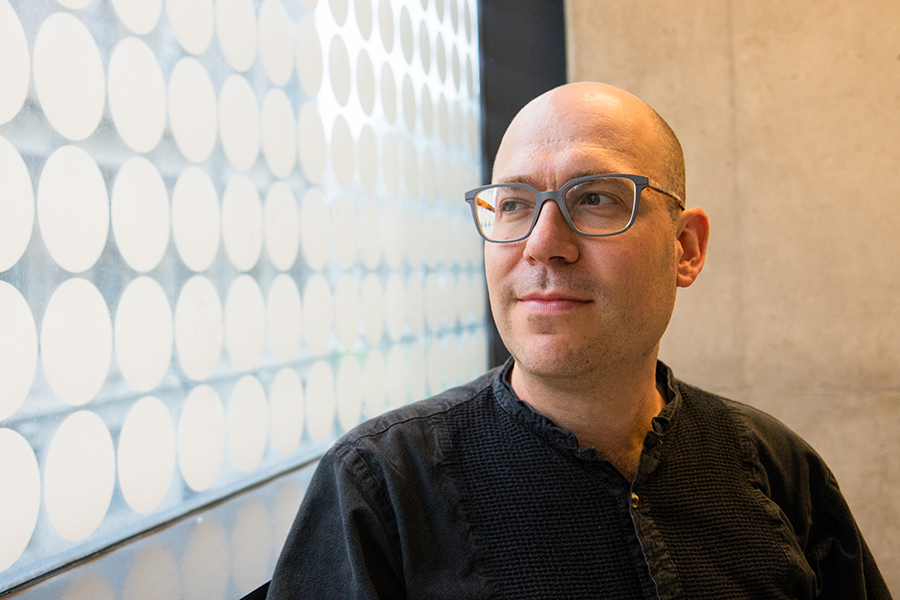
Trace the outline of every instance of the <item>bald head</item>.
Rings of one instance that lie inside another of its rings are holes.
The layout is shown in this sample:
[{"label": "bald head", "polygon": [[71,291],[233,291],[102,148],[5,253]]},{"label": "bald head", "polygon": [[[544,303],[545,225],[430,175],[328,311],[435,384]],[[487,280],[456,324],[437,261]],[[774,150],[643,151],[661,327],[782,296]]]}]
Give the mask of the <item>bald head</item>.
[{"label": "bald head", "polygon": [[674,132],[657,112],[637,97],[616,87],[596,82],[580,82],[561,86],[547,92],[528,103],[514,118],[503,138],[495,161],[494,182],[509,177],[510,164],[523,160],[546,160],[547,149],[570,147],[577,144],[590,148],[598,148],[608,150],[615,155],[630,156],[641,161],[651,171],[642,173],[685,198],[685,172],[682,148]]}]

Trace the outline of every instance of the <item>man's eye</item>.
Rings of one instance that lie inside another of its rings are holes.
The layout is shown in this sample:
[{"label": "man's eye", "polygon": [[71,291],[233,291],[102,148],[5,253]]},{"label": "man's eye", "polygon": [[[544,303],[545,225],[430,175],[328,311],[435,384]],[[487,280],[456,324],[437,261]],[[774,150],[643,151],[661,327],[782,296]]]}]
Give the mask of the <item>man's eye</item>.
[{"label": "man's eye", "polygon": [[499,205],[499,212],[507,213],[514,212],[522,210],[526,208],[526,204],[522,201],[517,199],[508,199],[502,201]]},{"label": "man's eye", "polygon": [[588,206],[599,206],[616,203],[616,200],[610,195],[599,193],[587,193],[582,198],[581,204]]}]

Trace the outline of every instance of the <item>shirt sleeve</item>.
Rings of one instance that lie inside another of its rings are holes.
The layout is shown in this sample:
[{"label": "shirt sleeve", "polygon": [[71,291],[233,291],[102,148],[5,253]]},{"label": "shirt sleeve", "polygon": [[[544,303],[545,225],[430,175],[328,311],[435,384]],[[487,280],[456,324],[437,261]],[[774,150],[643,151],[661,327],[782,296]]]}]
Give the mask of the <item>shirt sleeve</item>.
[{"label": "shirt sleeve", "polygon": [[891,600],[891,595],[834,476],[821,457],[800,437],[774,418],[753,408],[732,403],[744,417],[744,422],[751,434],[751,447],[761,469],[760,483],[764,493],[776,503],[788,518],[797,541],[815,578],[808,595],[823,600]]},{"label": "shirt sleeve", "polygon": [[406,597],[396,560],[399,554],[395,525],[389,515],[388,501],[380,499],[379,487],[365,463],[353,447],[344,445],[335,447],[323,456],[313,477],[277,563],[267,596],[268,600],[399,599]]},{"label": "shirt sleeve", "polygon": [[817,577],[819,597],[824,600],[837,600],[851,598],[862,600],[891,600],[891,595],[871,553],[832,474],[826,469],[827,478],[821,499],[813,508],[806,556]]}]

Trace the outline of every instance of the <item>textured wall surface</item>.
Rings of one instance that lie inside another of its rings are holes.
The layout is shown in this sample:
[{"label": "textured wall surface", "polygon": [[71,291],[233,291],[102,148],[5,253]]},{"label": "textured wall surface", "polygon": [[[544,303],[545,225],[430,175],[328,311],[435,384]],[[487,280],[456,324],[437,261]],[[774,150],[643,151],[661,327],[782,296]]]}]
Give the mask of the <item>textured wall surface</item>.
[{"label": "textured wall surface", "polygon": [[662,357],[682,379],[759,407],[777,416],[812,443],[833,469],[893,593],[900,593],[900,436],[900,84],[900,4],[883,0],[761,0],[753,2],[686,0],[677,3],[655,0],[625,3],[608,0],[567,0],[569,80],[600,80],[628,89],[651,104],[668,120],[686,148],[689,204],[705,207],[713,226],[706,269],[694,287],[680,293],[673,320],[663,341]]}]

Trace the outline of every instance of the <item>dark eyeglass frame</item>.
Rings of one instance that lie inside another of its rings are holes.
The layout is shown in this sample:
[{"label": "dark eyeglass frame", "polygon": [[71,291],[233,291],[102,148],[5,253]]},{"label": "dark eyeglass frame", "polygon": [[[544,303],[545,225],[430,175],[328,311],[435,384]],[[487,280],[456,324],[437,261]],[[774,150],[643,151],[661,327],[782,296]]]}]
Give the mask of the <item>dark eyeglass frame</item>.
[{"label": "dark eyeglass frame", "polygon": [[[684,200],[678,195],[645,176],[630,174],[600,174],[580,177],[568,181],[558,190],[541,192],[526,183],[501,183],[482,186],[466,192],[465,200],[470,206],[477,230],[486,241],[494,243],[512,243],[526,239],[531,233],[538,220],[544,204],[549,201],[555,202],[571,229],[580,235],[587,237],[607,237],[623,233],[632,226],[638,213],[641,192],[646,188],[650,188],[667,196],[675,201],[681,210],[685,209]],[[635,193],[634,202],[631,216],[628,222],[622,229],[610,233],[590,234],[579,231],[575,226],[565,205],[564,197],[566,192],[573,187],[588,181],[595,180],[602,178],[614,178],[627,179],[633,182]],[[483,232],[479,224],[476,201],[476,196],[486,190],[495,188],[517,188],[524,189],[532,193],[537,200],[533,219],[526,233],[519,237],[507,240],[496,240],[488,238]]]}]

